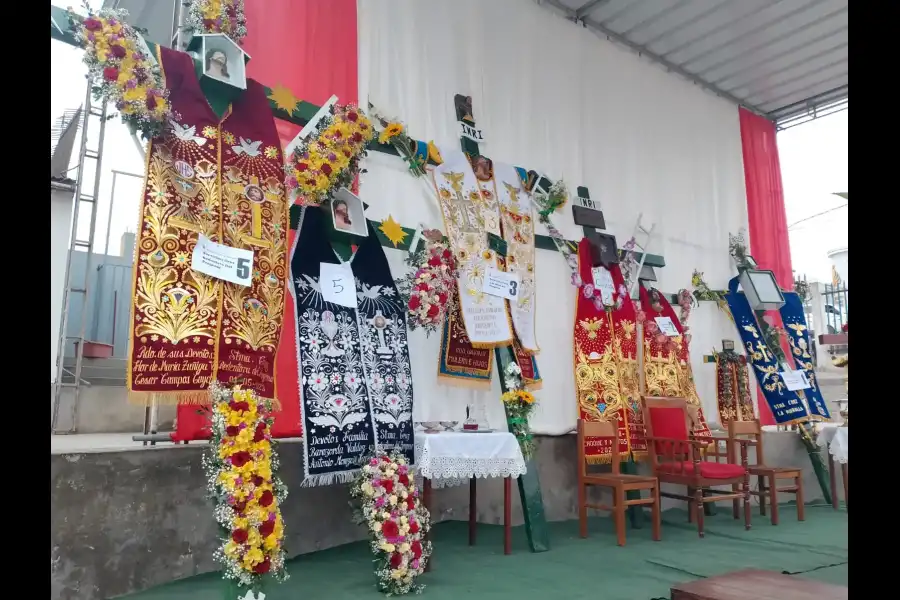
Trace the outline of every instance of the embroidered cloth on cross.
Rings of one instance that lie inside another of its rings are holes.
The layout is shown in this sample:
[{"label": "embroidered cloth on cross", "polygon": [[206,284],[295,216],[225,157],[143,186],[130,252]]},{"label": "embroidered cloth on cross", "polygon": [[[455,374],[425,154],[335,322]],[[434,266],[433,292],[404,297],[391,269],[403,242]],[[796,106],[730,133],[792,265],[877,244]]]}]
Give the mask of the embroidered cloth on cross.
[{"label": "embroidered cloth on cross", "polygon": [[[131,399],[145,404],[154,393],[160,402],[208,403],[207,386],[214,379],[226,384],[241,382],[264,398],[275,399],[274,378],[275,355],[281,331],[286,271],[286,235],[288,212],[284,191],[280,143],[263,86],[248,79],[247,88],[220,119],[211,109],[201,90],[190,55],[160,47],[157,54],[175,116],[164,134],[150,141],[146,156],[146,170],[135,256],[127,385]],[[211,278],[190,268],[192,251],[201,233],[216,243],[253,250],[252,284],[247,287]]]},{"label": "embroidered cloth on cross", "polygon": [[[580,418],[588,421],[617,420],[619,428],[619,453],[624,461],[631,453],[637,461],[646,455],[637,370],[637,340],[634,308],[630,299],[625,298],[620,309],[610,311],[600,310],[595,306],[592,294],[584,294],[585,288],[592,292],[594,284],[592,270],[592,254],[589,240],[581,239],[578,249],[578,272],[586,287],[577,291],[576,312],[574,327],[574,371],[579,414]],[[612,455],[611,439],[588,437],[586,441],[585,455],[590,463],[609,463]],[[608,268],[616,288],[624,282],[618,265],[612,265]]]},{"label": "embroidered cloth on cross", "polygon": [[342,263],[332,249],[327,237],[324,212],[316,207],[305,207],[302,213],[291,261],[292,291],[297,309],[299,382],[304,427],[305,485],[322,485],[348,481],[375,447],[389,451],[399,448],[414,465],[413,411],[413,388],[407,343],[406,308],[394,284],[382,246],[370,223],[368,236],[345,267],[351,269],[355,286],[356,307],[349,307],[326,301],[320,285],[320,267],[322,263]]},{"label": "embroidered cloth on cross", "polygon": [[[640,290],[641,307],[646,317],[644,329],[644,352],[643,357],[646,395],[650,396],[682,398],[697,408],[698,421],[693,432],[696,437],[711,437],[702,408],[693,377],[688,346],[683,333],[683,328],[672,307],[664,295],[655,290],[649,291],[641,285]],[[646,324],[655,323],[655,317],[667,317],[671,320],[678,332],[678,336],[668,337]]]}]

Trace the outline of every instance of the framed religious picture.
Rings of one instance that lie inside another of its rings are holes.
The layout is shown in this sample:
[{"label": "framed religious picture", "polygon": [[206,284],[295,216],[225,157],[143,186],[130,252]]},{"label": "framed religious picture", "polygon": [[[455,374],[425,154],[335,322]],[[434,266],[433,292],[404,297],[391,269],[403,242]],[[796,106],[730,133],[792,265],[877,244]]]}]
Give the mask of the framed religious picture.
[{"label": "framed religious picture", "polygon": [[362,237],[368,237],[367,222],[364,213],[364,206],[361,199],[345,188],[341,188],[333,197],[331,203],[331,212],[334,230]]},{"label": "framed religious picture", "polygon": [[230,38],[223,34],[197,34],[191,40],[189,48],[202,63],[202,76],[219,83],[243,90],[246,89],[246,75],[245,66],[250,57],[246,52]]},{"label": "framed religious picture", "polygon": [[585,236],[590,241],[593,261],[593,266],[607,266],[619,263],[616,240],[615,236],[607,233],[600,232],[592,228],[587,228],[585,231]]}]

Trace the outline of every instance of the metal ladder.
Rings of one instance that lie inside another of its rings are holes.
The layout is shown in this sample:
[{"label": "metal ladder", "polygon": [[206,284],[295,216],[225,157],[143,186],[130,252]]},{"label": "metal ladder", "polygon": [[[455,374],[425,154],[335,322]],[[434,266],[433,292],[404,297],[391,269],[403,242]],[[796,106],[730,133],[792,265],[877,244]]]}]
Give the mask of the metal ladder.
[{"label": "metal ladder", "polygon": [[[89,289],[93,254],[97,209],[102,163],[101,158],[107,117],[106,102],[99,107],[92,106],[91,85],[88,81],[81,130],[81,138],[79,151],[70,243],[64,276],[66,284],[64,293],[57,354],[56,377],[54,383],[53,407],[51,425],[51,434],[70,434],[75,432],[81,384],[86,382],[81,377],[88,310]],[[65,431],[57,431],[62,392],[65,388],[71,388],[75,391],[72,399],[71,428]],[[68,336],[69,312],[72,294],[83,294],[78,331],[78,335]],[[83,276],[79,285],[73,283],[71,270],[74,253],[77,249],[83,249],[87,254]],[[84,203],[89,203],[90,223],[87,240],[78,239],[79,217]],[[88,136],[91,117],[99,117],[99,134],[96,151],[88,148]],[[75,371],[70,372],[64,368],[64,353],[69,341],[75,341]],[[87,160],[95,160],[93,188],[92,194],[83,193]],[[63,373],[73,376],[72,382],[63,382]]]},{"label": "metal ladder", "polygon": [[[641,258],[636,270],[632,278],[628,294],[630,298],[634,298],[633,293],[639,283],[640,275],[646,259],[655,228],[655,223],[651,225],[649,230],[642,225],[642,213],[640,213],[633,231],[632,237],[635,241],[634,247],[641,252]],[[637,241],[643,236],[643,242]]]}]

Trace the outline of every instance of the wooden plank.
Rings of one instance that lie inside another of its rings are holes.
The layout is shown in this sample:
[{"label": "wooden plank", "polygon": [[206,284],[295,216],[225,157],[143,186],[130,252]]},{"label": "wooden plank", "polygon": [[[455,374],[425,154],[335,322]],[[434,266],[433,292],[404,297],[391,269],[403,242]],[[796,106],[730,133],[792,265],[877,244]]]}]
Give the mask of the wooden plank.
[{"label": "wooden plank", "polygon": [[797,600],[848,600],[849,587],[832,585],[770,571],[748,569],[675,585],[671,589],[671,600],[782,600],[786,599]]},{"label": "wooden plank", "polygon": [[[318,110],[319,106],[300,100],[292,110],[287,110],[281,107],[273,97],[273,88],[264,86],[266,95],[269,99],[273,116],[303,127],[315,114]],[[51,5],[51,16],[64,31],[58,31],[51,24],[51,38],[73,46],[78,46],[77,40],[67,31],[70,21],[66,10]],[[550,236],[536,235],[535,247],[539,249],[557,251],[555,244]],[[379,144],[376,139],[369,144],[369,150],[390,154],[397,156],[399,152],[390,144]],[[659,268],[664,267],[666,263],[663,256],[648,254],[645,264]],[[299,219],[300,207],[291,206],[291,226],[294,230]],[[379,235],[383,246],[390,247],[395,247],[389,242]],[[151,52],[155,50],[156,45],[148,41]],[[412,232],[414,228],[404,227],[405,230]],[[640,262],[640,253],[636,258]]]}]

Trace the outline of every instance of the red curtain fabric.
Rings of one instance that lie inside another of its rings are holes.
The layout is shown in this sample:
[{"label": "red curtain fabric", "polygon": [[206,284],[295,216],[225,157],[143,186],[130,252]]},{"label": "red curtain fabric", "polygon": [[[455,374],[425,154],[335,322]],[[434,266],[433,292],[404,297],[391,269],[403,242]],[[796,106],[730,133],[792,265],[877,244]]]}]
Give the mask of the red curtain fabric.
[{"label": "red curtain fabric", "polygon": [[[772,270],[781,288],[789,290],[793,288],[793,276],[780,163],[776,140],[775,123],[740,107],[739,111],[745,178],[749,228],[749,244],[751,253],[761,268]],[[758,404],[761,423],[767,425],[775,424],[771,411],[758,390]],[[782,325],[779,312],[769,312],[774,324]],[[789,356],[789,350],[785,345],[785,350]]]},{"label": "red curtain fabric", "polygon": [[[297,99],[321,105],[334,93],[341,103],[358,102],[357,17],[356,0],[245,0],[248,35],[244,38],[243,49],[252,57],[247,66],[247,75],[272,89],[279,85],[287,87]],[[298,379],[296,340],[296,314],[292,296],[286,292],[284,324],[276,359],[276,393],[282,408],[276,413],[272,433],[277,438],[300,436],[302,431]],[[198,406],[179,406],[175,441],[209,438],[209,432],[204,430],[208,418],[198,412]],[[276,124],[283,147],[300,131],[300,126],[276,119]],[[289,232],[289,250],[295,236]]]}]

